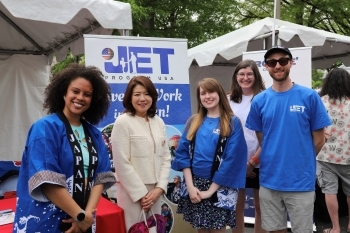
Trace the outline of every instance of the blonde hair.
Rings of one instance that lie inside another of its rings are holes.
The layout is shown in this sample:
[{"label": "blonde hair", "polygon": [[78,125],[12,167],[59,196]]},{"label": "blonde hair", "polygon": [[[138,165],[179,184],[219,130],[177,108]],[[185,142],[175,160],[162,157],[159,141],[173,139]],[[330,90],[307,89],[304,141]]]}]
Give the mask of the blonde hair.
[{"label": "blonde hair", "polygon": [[198,105],[198,109],[197,114],[190,117],[186,124],[187,130],[188,128],[187,139],[191,141],[202,123],[208,112],[206,108],[201,105],[200,94],[200,88],[204,89],[205,91],[214,92],[218,93],[219,99],[219,104],[218,102],[220,114],[220,136],[229,136],[234,127],[231,123],[231,119],[234,115],[227,98],[225,92],[223,88],[217,80],[213,78],[203,78],[198,84],[196,93]]}]

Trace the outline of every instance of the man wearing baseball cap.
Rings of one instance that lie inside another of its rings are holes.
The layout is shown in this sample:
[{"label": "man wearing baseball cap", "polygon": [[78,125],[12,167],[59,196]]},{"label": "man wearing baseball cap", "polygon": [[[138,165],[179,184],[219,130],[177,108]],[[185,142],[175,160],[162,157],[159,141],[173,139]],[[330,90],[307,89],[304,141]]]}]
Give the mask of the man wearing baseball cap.
[{"label": "man wearing baseball cap", "polygon": [[292,54],[288,48],[281,46],[273,46],[264,55],[265,66],[273,81],[273,85],[264,91],[255,96],[251,104],[251,108],[246,123],[246,127],[255,131],[262,149],[260,156],[260,204],[262,220],[262,226],[265,230],[276,233],[287,233],[287,212],[291,221],[293,233],[313,233],[313,210],[315,195],[316,156],[325,142],[324,133],[324,127],[331,124],[325,108],[316,91],[292,82],[290,75],[290,71],[294,64]]}]

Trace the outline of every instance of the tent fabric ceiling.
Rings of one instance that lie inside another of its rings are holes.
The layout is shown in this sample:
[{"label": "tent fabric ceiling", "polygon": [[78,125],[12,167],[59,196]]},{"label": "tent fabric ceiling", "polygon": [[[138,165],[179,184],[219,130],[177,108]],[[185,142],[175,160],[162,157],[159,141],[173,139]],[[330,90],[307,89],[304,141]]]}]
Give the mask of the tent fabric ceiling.
[{"label": "tent fabric ceiling", "polygon": [[312,61],[313,68],[329,68],[335,61],[339,59],[346,65],[350,65],[350,37],[312,28],[272,18],[266,18],[217,38],[204,43],[188,50],[189,66],[196,63],[198,66],[219,65],[227,65],[234,66],[242,60],[242,53],[244,52],[264,50],[272,46],[272,36],[274,24],[276,37],[280,40],[280,44],[289,48],[302,47],[312,47]]},{"label": "tent fabric ceiling", "polygon": [[0,27],[2,31],[0,38],[0,60],[4,60],[13,54],[24,54],[45,55],[51,58],[55,53],[58,61],[65,59],[69,46],[74,54],[80,54],[84,52],[83,39],[83,34],[111,34],[113,29],[119,29],[132,30],[132,25],[131,8],[129,4],[111,0],[33,0],[29,1],[17,0],[0,0]]}]

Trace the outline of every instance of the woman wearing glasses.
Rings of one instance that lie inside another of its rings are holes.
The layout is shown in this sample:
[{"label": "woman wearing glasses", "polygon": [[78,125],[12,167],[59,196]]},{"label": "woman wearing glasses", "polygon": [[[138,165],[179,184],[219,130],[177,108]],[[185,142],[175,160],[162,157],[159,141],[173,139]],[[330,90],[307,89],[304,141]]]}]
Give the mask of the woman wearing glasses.
[{"label": "woman wearing glasses", "polygon": [[[241,121],[243,126],[244,126],[248,115],[253,97],[265,89],[265,86],[262,77],[256,64],[253,60],[243,60],[237,65],[233,74],[230,93],[228,96],[231,107],[234,113]],[[255,132],[245,127],[243,127],[244,135],[248,147],[247,160],[247,169],[246,188],[253,188],[254,192],[255,221],[254,228],[254,233],[262,233],[266,232],[261,227],[261,219],[259,199],[259,165],[260,147]],[[244,233],[244,217],[245,195],[245,189],[240,189],[236,209],[236,229],[232,229],[232,233]]]}]

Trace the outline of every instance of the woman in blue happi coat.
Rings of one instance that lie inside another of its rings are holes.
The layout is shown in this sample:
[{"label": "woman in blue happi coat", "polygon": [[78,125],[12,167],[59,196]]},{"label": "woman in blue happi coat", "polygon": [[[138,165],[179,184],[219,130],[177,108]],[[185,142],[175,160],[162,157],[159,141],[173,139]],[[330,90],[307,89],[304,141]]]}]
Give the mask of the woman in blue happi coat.
[{"label": "woman in blue happi coat", "polygon": [[70,233],[77,232],[95,232],[96,227],[95,220],[95,212],[101,193],[115,183],[115,177],[111,170],[110,160],[99,130],[92,125],[98,123],[107,112],[109,104],[110,88],[104,80],[102,72],[96,67],[87,67],[77,64],[73,64],[55,76],[45,90],[45,98],[43,106],[48,111],[49,115],[39,120],[33,124],[29,131],[22,159],[22,163],[17,186],[17,202],[13,232],[26,232],[30,233],[37,232],[65,232]]},{"label": "woman in blue happi coat", "polygon": [[[193,227],[198,229],[198,233],[222,233],[226,231],[226,225],[235,228],[235,211],[219,207],[214,204],[213,197],[220,186],[236,189],[245,187],[246,173],[246,161],[247,147],[240,120],[234,115],[231,109],[224,90],[217,80],[210,78],[205,78],[198,83],[197,89],[198,113],[191,117],[187,123],[184,132],[181,137],[172,166],[173,170],[183,171],[189,195],[189,198],[181,197],[178,204],[177,213],[182,213],[184,220],[190,222]],[[222,154],[220,166],[212,175],[213,162],[219,140],[219,136],[226,137],[227,142]],[[190,149],[194,143],[194,148],[192,152]],[[192,161],[190,155],[193,151],[193,156]],[[232,200],[234,203],[238,200]]]}]

